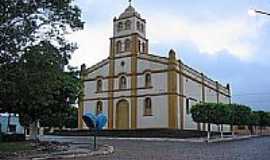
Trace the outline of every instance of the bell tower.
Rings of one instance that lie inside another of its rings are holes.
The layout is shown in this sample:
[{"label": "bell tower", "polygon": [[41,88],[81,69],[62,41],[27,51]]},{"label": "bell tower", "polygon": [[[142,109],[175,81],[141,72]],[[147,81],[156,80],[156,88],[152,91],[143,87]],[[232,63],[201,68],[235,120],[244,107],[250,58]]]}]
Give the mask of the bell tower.
[{"label": "bell tower", "polygon": [[148,52],[148,41],[146,38],[146,20],[142,18],[141,17],[141,16],[135,9],[131,4],[131,0],[129,0],[129,5],[125,10],[119,17],[115,17],[113,20],[113,36],[111,39],[111,54],[110,56],[114,57],[115,55],[122,54],[147,54]]}]

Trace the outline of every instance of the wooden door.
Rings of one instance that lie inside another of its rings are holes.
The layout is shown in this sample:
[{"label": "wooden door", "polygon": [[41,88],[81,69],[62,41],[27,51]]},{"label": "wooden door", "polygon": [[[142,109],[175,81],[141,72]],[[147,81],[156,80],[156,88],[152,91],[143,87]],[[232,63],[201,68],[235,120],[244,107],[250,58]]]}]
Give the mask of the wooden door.
[{"label": "wooden door", "polygon": [[116,109],[116,129],[128,129],[129,127],[129,106],[128,101],[124,100],[120,100],[117,104]]}]

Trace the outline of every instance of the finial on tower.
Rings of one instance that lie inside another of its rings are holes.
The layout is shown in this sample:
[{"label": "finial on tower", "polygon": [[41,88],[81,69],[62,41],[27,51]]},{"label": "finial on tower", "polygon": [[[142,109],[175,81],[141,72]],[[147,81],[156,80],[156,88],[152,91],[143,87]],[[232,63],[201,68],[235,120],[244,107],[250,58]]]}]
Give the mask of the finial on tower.
[{"label": "finial on tower", "polygon": [[133,5],[132,4],[132,0],[128,0],[129,2],[129,6]]}]

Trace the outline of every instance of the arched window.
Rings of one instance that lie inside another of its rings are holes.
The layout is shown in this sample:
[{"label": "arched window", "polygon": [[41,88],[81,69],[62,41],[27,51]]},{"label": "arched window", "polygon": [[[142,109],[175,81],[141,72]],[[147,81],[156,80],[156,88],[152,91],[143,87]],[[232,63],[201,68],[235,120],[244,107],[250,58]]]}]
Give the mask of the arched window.
[{"label": "arched window", "polygon": [[151,87],[151,75],[152,74],[148,73],[146,74],[145,75],[145,86],[146,88]]},{"label": "arched window", "polygon": [[125,42],[125,51],[130,51],[130,49],[131,41],[128,39],[126,39]]},{"label": "arched window", "polygon": [[140,53],[141,51],[141,42],[142,41],[138,40],[138,49]]},{"label": "arched window", "polygon": [[140,22],[138,20],[136,24],[137,30],[140,30]]},{"label": "arched window", "polygon": [[141,32],[144,32],[144,24],[141,24],[141,28],[140,26]]},{"label": "arched window", "polygon": [[119,89],[126,89],[127,87],[127,81],[125,76],[121,76],[119,80]]},{"label": "arched window", "polygon": [[144,101],[144,116],[152,116],[152,103],[151,98],[146,98]]},{"label": "arched window", "polygon": [[188,97],[186,100],[186,114],[189,115],[190,113],[190,99]]},{"label": "arched window", "polygon": [[119,33],[122,29],[123,31],[123,23],[121,22],[119,22],[117,26],[117,30]]},{"label": "arched window", "polygon": [[131,29],[131,21],[129,20],[128,19],[125,23],[125,29],[127,30]]},{"label": "arched window", "polygon": [[142,52],[145,53],[146,53],[146,44],[144,43],[142,43]]},{"label": "arched window", "polygon": [[98,115],[98,114],[103,112],[103,103],[100,101],[98,101],[96,107],[96,115]]},{"label": "arched window", "polygon": [[102,80],[98,79],[100,80],[97,80],[97,92],[101,92],[102,90]]},{"label": "arched window", "polygon": [[122,42],[121,41],[117,41],[116,45],[116,49],[118,53],[122,51]]}]

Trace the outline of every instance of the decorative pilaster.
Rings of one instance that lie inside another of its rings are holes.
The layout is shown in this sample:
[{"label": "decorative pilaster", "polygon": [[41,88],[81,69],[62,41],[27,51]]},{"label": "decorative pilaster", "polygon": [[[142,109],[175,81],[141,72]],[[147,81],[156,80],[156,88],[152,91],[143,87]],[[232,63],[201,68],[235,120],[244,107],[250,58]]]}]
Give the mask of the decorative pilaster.
[{"label": "decorative pilaster", "polygon": [[82,90],[80,96],[79,94],[78,107],[79,107],[78,110],[78,127],[79,129],[83,129],[84,123],[82,117],[84,113],[84,82],[86,69],[86,65],[84,64],[82,65],[81,66],[80,76],[81,88]]},{"label": "decorative pilaster", "polygon": [[219,88],[219,84],[217,80],[216,83],[216,89],[217,99],[217,103],[220,103],[220,94],[219,91],[220,93]]},{"label": "decorative pilaster", "polygon": [[146,43],[146,50],[145,54],[148,54],[149,52],[149,40],[147,38]]},{"label": "decorative pilaster", "polygon": [[[201,77],[202,91],[202,103],[205,103],[206,100],[205,95],[205,77],[203,73],[201,73]],[[207,124],[203,123],[203,131],[206,131],[206,125]]]},{"label": "decorative pilaster", "polygon": [[178,122],[177,117],[178,105],[177,84],[177,64],[176,55],[174,51],[170,49],[169,56],[168,75],[167,79],[168,78],[167,82],[169,95],[168,96],[168,121],[169,119],[168,127],[171,128],[178,128]]},{"label": "decorative pilaster", "polygon": [[230,84],[227,84],[227,87],[229,95],[229,104],[233,103],[232,102],[231,98],[232,96],[231,95],[231,91]]},{"label": "decorative pilaster", "polygon": [[181,96],[179,96],[179,111],[177,112],[180,112],[180,117],[177,118],[180,118],[180,129],[183,130],[184,130],[184,96],[183,98],[184,92],[184,86],[183,82],[184,84],[183,75],[183,68],[182,63],[179,59],[178,63],[179,61],[179,72],[180,70],[179,77],[179,94],[180,92]]},{"label": "decorative pilaster", "polygon": [[131,128],[137,128],[137,108],[138,110],[137,101],[137,55],[139,51],[138,36],[137,34],[136,34],[132,36],[132,44],[131,55],[132,53],[131,62]]},{"label": "decorative pilaster", "polygon": [[113,129],[114,115],[114,103],[113,99],[114,93],[113,91],[114,87],[114,77],[113,79],[114,73],[115,63],[114,59],[115,53],[115,40],[113,39],[111,39],[110,49],[109,66],[109,71],[108,88],[109,92],[108,93],[108,99],[109,97],[108,104],[108,127],[109,129]]}]

